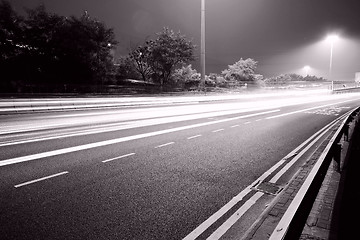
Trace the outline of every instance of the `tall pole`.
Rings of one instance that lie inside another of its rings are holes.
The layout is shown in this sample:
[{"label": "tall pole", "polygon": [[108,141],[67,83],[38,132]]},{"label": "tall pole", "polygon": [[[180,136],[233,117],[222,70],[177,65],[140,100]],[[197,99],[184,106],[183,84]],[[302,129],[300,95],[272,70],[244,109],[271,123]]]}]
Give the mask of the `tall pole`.
[{"label": "tall pole", "polygon": [[331,89],[334,90],[334,82],[332,78],[332,69],[333,53],[333,49],[335,41],[338,39],[338,36],[333,34],[332,35],[328,35],[327,39],[330,43],[331,47],[330,48],[330,58],[329,75],[329,79],[331,82]]},{"label": "tall pole", "polygon": [[201,77],[201,81],[200,85],[205,88],[205,0],[201,0],[201,47],[200,52],[201,56],[200,59]]},{"label": "tall pole", "polygon": [[331,81],[331,90],[334,90],[334,82],[332,78],[332,63],[333,53],[333,49],[334,41],[331,41],[330,55],[330,59],[329,74],[329,78]]}]

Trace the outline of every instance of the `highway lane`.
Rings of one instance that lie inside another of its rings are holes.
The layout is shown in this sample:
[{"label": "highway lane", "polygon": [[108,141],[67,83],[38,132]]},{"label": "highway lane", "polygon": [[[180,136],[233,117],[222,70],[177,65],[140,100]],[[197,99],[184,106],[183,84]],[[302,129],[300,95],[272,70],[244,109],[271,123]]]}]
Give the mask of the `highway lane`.
[{"label": "highway lane", "polygon": [[[1,225],[7,227],[0,230],[2,235],[8,238],[28,239],[35,236],[39,239],[176,239],[184,237],[293,149],[322,127],[338,116],[358,105],[358,99],[345,98],[297,105],[288,107],[265,109],[227,115],[223,115],[169,123],[80,136],[4,146],[2,148],[1,160],[78,146],[134,136],[147,136],[86,149],[65,153],[0,167],[1,185]],[[181,127],[185,129],[160,133],[167,129],[176,129]]]},{"label": "highway lane", "polygon": [[[331,95],[321,92],[311,92],[308,94],[293,93],[293,96],[284,95],[287,97],[272,95],[266,96],[258,95],[250,95],[243,99],[237,100],[221,101],[222,97],[218,97],[219,101],[199,104],[179,104],[174,111],[174,105],[141,108],[140,112],[137,107],[120,109],[122,111],[105,109],[103,110],[81,111],[59,112],[54,114],[53,112],[40,114],[28,114],[14,117],[14,115],[0,115],[0,135],[9,132],[13,133],[33,130],[50,129],[58,127],[63,127],[80,126],[86,124],[101,124],[114,122],[118,123],[126,121],[154,118],[168,117],[173,116],[178,117],[182,115],[189,115],[209,113],[209,115],[224,115],[223,111],[242,111],[257,108],[266,108],[286,106],[302,103],[317,101],[317,102],[330,100],[335,97],[339,99],[346,98],[344,95]],[[285,98],[285,102],[280,100]]]}]

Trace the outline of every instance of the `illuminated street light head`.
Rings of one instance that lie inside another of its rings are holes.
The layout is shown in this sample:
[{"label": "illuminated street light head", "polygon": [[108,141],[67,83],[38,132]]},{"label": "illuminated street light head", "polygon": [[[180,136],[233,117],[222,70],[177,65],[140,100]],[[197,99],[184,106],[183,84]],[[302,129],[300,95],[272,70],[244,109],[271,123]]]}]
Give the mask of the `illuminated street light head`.
[{"label": "illuminated street light head", "polygon": [[333,43],[339,39],[338,35],[332,34],[330,35],[328,35],[326,39],[328,42]]},{"label": "illuminated street light head", "polygon": [[306,76],[309,75],[310,68],[311,67],[307,65],[303,67],[304,71]]}]

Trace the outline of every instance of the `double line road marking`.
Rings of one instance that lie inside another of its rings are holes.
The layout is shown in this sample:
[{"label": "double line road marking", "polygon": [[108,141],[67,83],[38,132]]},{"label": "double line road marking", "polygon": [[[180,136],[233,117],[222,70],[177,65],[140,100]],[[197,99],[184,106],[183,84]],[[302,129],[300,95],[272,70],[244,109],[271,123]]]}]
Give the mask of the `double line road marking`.
[{"label": "double line road marking", "polygon": [[[269,181],[275,183],[297,160],[303,155],[324,135],[339,121],[347,114],[344,114],[327,125],[314,134],[304,142],[288,154],[271,168],[263,174],[251,184],[247,187],[241,192],[232,199],[220,209],[212,215],[184,238],[183,240],[193,240],[195,239],[205,232],[217,221],[223,216],[246,196],[252,192],[252,187],[258,183],[263,181],[281,166],[283,166],[282,169]],[[260,198],[265,194],[261,192],[257,192],[252,196],[233,214],[212,233],[207,239],[212,239],[210,240],[218,239],[224,235]],[[296,156],[289,162],[284,167],[283,164],[293,156]]]}]

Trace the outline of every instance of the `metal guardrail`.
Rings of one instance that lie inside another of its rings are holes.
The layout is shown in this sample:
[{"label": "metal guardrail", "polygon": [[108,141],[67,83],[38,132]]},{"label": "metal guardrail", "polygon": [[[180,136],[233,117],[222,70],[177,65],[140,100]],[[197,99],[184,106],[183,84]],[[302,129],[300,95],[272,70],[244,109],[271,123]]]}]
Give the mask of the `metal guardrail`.
[{"label": "metal guardrail", "polygon": [[16,100],[4,102],[0,102],[0,114],[9,114],[16,113],[35,112],[54,111],[77,110],[93,109],[108,108],[114,108],[134,106],[145,106],[157,104],[168,104],[185,103],[194,102],[197,100],[179,100],[175,98],[173,99],[154,99],[145,97],[145,99],[124,99],[126,100],[118,99],[91,99],[77,100],[75,101],[71,99],[55,100],[49,100],[27,99],[26,101],[22,100]]},{"label": "metal guardrail", "polygon": [[360,87],[350,87],[348,88],[341,88],[332,90],[332,93],[335,94],[343,93],[356,92],[360,92]]},{"label": "metal guardrail", "polygon": [[276,92],[268,91],[244,94],[199,94],[191,94],[178,96],[170,95],[163,95],[118,97],[69,98],[28,98],[6,99],[0,99],[0,114],[24,113],[29,112],[60,111],[71,110],[97,109],[102,108],[119,108],[133,106],[145,106],[179,104],[199,103],[221,101],[228,101],[247,100],[255,98],[291,96],[314,95],[324,95],[329,94],[329,90],[315,90],[311,91],[306,91]]},{"label": "metal guardrail", "polygon": [[[338,143],[342,137],[348,138],[349,124],[360,112],[360,107],[350,111],[341,124],[327,145],[325,149],[314,166],[296,195],[273,232],[269,239],[271,240],[298,239],[305,224],[305,223],[317,194],[321,186],[329,165],[332,159],[338,162],[338,166],[340,167],[340,161],[341,147]],[[358,124],[358,118],[357,120],[355,124]]]}]

